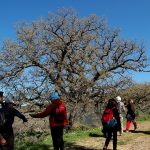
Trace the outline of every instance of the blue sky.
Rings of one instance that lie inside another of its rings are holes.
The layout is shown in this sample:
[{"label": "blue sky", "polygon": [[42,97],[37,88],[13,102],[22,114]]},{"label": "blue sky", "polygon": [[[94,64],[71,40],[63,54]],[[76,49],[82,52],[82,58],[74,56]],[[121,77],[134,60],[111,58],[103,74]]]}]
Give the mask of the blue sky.
[{"label": "blue sky", "polygon": [[[42,17],[47,17],[48,12],[56,12],[57,9],[62,8],[71,8],[75,9],[78,14],[78,16],[83,17],[89,16],[91,14],[96,14],[97,16],[101,16],[106,18],[110,26],[119,28],[121,31],[121,36],[125,38],[132,39],[138,41],[144,41],[146,45],[147,55],[150,56],[150,1],[148,0],[1,0],[0,3],[0,47],[3,40],[8,38],[15,39],[15,25],[19,22],[25,21],[30,22],[38,19]],[[133,73],[133,79],[138,82],[150,82],[150,73]]]}]

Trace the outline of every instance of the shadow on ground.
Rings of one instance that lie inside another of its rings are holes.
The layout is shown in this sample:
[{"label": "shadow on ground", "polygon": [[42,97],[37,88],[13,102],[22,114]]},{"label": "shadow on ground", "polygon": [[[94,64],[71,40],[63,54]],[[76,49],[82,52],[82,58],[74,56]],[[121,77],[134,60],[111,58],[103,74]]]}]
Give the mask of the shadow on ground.
[{"label": "shadow on ground", "polygon": [[96,149],[90,148],[85,146],[77,145],[78,144],[71,142],[73,143],[67,143],[69,142],[65,143],[66,147],[66,150],[98,150]]},{"label": "shadow on ground", "polygon": [[[16,150],[27,150],[25,149],[32,150],[53,150],[53,147],[51,145],[41,144],[37,144],[35,145],[29,145],[21,146]],[[69,143],[70,142],[65,142],[65,149],[68,150],[98,150],[96,149],[95,149],[84,146],[77,145],[77,144],[73,142]]]},{"label": "shadow on ground", "polygon": [[19,150],[27,150],[25,149],[32,150],[50,150],[50,145],[42,144],[38,144],[34,145],[29,145],[21,146],[18,148],[16,149]]},{"label": "shadow on ground", "polygon": [[141,133],[145,134],[150,135],[150,131],[141,131],[135,130],[137,131],[131,130],[130,131],[130,132],[135,133]]},{"label": "shadow on ground", "polygon": [[89,136],[92,137],[104,137],[104,135],[102,134],[90,133],[89,132]]}]

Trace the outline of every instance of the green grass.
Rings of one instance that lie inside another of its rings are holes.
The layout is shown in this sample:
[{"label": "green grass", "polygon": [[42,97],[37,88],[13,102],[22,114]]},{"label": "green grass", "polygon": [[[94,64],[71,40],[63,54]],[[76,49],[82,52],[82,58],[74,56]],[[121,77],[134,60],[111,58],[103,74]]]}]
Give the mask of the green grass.
[{"label": "green grass", "polygon": [[125,145],[129,142],[127,141],[123,141],[121,140],[116,143],[119,145]]},{"label": "green grass", "polygon": [[140,115],[137,117],[137,121],[142,121],[140,122],[146,121],[150,121],[150,114],[145,114],[147,115]]},{"label": "green grass", "polygon": [[[39,135],[38,131],[36,135],[36,133],[33,134],[35,135],[30,137],[31,134],[27,133],[18,141],[17,141],[15,145],[16,145],[15,150],[48,150],[53,149],[51,135],[50,137],[50,133],[46,135],[44,134],[40,136],[40,138],[37,138],[37,134],[39,136]],[[76,142],[81,139],[88,138],[90,136],[98,137],[102,136],[101,129],[99,128],[91,128],[85,129],[78,127],[72,131],[68,133],[65,133],[64,136],[65,145],[67,146],[71,146],[75,144],[75,142]]]},{"label": "green grass", "polygon": [[84,138],[88,138],[90,136],[101,136],[101,129],[99,128],[92,128],[90,129],[82,131],[84,130],[76,130],[72,132],[65,134],[64,137],[65,141],[70,142],[72,142],[73,140],[73,142]]}]

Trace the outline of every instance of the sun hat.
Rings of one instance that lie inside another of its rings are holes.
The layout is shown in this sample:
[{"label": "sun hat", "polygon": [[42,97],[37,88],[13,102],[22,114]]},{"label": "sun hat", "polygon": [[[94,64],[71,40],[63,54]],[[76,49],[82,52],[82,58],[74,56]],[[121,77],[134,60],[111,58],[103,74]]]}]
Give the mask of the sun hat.
[{"label": "sun hat", "polygon": [[115,101],[121,101],[121,97],[119,96],[118,95],[115,99],[117,100]]}]

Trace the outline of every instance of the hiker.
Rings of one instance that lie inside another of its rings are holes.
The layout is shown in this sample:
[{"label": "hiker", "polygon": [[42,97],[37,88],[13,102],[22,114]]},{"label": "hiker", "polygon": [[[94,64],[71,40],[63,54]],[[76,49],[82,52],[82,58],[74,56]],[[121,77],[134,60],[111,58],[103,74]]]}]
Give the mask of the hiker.
[{"label": "hiker", "polygon": [[138,129],[137,128],[137,124],[135,118],[136,117],[135,112],[135,105],[133,99],[131,99],[128,101],[127,108],[127,112],[126,116],[127,120],[126,125],[126,132],[128,132],[130,127],[131,122],[132,122],[134,126],[134,130]]},{"label": "hiker", "polygon": [[4,112],[6,121],[5,125],[3,126],[1,130],[1,134],[6,141],[6,144],[4,145],[0,145],[0,150],[14,150],[14,134],[12,124],[13,126],[15,116],[16,116],[21,119],[24,121],[22,122],[27,122],[27,120],[25,116],[12,106],[14,106],[14,104],[13,100],[9,100],[5,102],[7,104],[5,105],[1,108],[2,113],[3,112]]},{"label": "hiker", "polygon": [[120,130],[120,135],[122,135],[123,131],[123,127],[124,129],[123,124],[123,113],[126,111],[124,103],[122,101],[120,96],[117,96],[116,99],[118,107],[119,114],[121,127]]},{"label": "hiker", "polygon": [[54,150],[64,150],[64,146],[63,133],[64,126],[66,126],[68,124],[67,115],[66,107],[64,103],[64,101],[62,101],[58,95],[59,94],[55,94],[48,100],[51,102],[46,108],[44,111],[36,114],[30,114],[31,117],[36,118],[43,118],[49,116],[49,124],[51,132],[52,139],[53,143]]},{"label": "hiker", "polygon": [[[0,128],[0,147],[1,145],[5,145],[6,144],[6,141],[2,135],[1,132],[3,130]],[[0,110],[4,106],[4,101],[3,101],[3,92],[2,91],[0,91]],[[1,115],[1,114],[0,114]],[[0,116],[1,117],[1,116]]]},{"label": "hiker", "polygon": [[104,144],[103,150],[107,150],[107,148],[111,139],[111,138],[113,134],[113,150],[116,150],[117,148],[117,131],[120,130],[120,122],[119,113],[117,107],[117,103],[115,99],[109,99],[108,103],[103,113],[102,118],[102,123],[103,127],[105,130],[106,132],[107,130],[107,136],[105,142],[105,146]]}]

